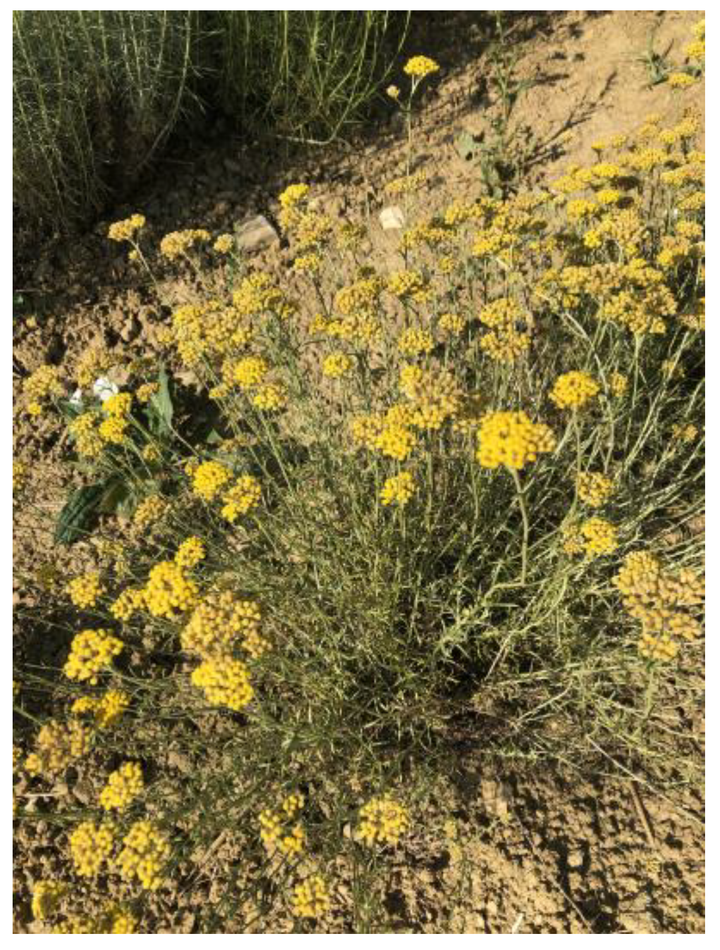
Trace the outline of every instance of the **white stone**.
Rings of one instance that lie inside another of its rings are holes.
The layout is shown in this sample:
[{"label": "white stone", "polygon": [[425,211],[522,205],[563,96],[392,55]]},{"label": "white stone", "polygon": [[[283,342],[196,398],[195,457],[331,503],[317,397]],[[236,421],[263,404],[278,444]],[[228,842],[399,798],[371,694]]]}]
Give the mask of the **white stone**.
[{"label": "white stone", "polygon": [[383,230],[398,230],[403,228],[405,224],[405,218],[402,209],[396,205],[384,208],[380,213],[379,218]]},{"label": "white stone", "polygon": [[279,236],[277,232],[267,219],[263,215],[258,215],[241,223],[236,232],[236,242],[238,247],[247,252],[256,251],[279,242]]}]

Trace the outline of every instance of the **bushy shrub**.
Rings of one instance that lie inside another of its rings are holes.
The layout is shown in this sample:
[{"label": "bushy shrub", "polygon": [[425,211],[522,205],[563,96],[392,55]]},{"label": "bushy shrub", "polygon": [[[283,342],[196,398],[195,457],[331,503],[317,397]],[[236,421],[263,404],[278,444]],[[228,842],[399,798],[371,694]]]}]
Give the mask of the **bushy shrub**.
[{"label": "bushy shrub", "polygon": [[[295,260],[283,279],[247,266],[230,236],[195,230],[164,237],[159,254],[145,244],[142,215],[114,225],[110,236],[127,244],[148,289],[165,268],[189,281],[161,338],[167,372],[146,361],[128,366],[129,386],[101,403],[85,388],[80,410],[57,399],[58,374],[41,370],[27,381],[27,403],[38,413],[53,402],[67,415],[74,453],[94,479],[95,498],[111,496],[129,521],[105,520],[95,532],[95,566],[67,587],[66,598],[81,610],[66,669],[41,677],[44,690],[57,690],[52,721],[42,725],[24,767],[41,784],[74,767],[97,789],[96,822],[65,813],[77,875],[103,877],[113,899],[135,875],[147,891],[184,883],[222,842],[212,901],[199,913],[201,931],[289,928],[360,932],[385,923],[375,881],[383,876],[382,855],[416,833],[428,793],[456,770],[461,742],[470,740],[490,757],[613,763],[621,771],[644,769],[661,785],[679,765],[666,757],[666,730],[654,712],[683,698],[697,672],[703,580],[701,536],[681,529],[701,512],[704,294],[703,155],[693,146],[700,122],[692,114],[667,129],[651,117],[634,137],[595,143],[597,162],[572,169],[548,190],[454,201],[428,215],[423,180],[412,168],[390,186],[410,218],[394,262],[379,257],[364,223],[330,219],[312,201],[308,185],[293,184],[280,197],[280,214]],[[63,531],[91,529],[75,496],[63,514]],[[407,64],[412,93],[437,64],[418,56]],[[180,371],[198,381],[194,398],[172,379]],[[354,882],[352,900],[337,901],[338,880]],[[101,812],[105,800],[119,813],[110,826]],[[65,900],[46,888],[37,897],[53,904]]]}]

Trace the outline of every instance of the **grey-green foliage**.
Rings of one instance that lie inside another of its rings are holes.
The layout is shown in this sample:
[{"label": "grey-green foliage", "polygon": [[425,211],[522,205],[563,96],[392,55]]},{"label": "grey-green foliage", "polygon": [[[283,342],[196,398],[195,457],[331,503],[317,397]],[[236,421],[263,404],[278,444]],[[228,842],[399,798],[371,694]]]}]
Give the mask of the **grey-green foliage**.
[{"label": "grey-green foliage", "polygon": [[222,44],[221,60],[223,64],[222,91],[223,102],[230,112],[241,116],[244,122],[275,129],[281,134],[303,138],[311,135],[330,141],[369,102],[392,62],[392,46],[401,46],[408,17],[392,20],[390,14],[376,11],[226,11],[218,14],[218,30]]},{"label": "grey-green foliage", "polygon": [[13,22],[14,62],[13,92],[14,174],[16,204],[29,215],[60,225],[98,209],[109,189],[122,181],[131,181],[137,170],[145,164],[175,125],[182,111],[197,102],[190,85],[200,28],[197,12],[133,11],[15,11]]},{"label": "grey-green foliage", "polygon": [[[402,41],[402,27],[408,17],[375,12],[149,11],[15,11],[13,21],[14,64],[13,105],[15,203],[28,222],[60,227],[95,213],[118,185],[130,184],[185,114],[196,113],[202,104],[222,108],[248,126],[289,136],[330,140],[367,104]],[[389,35],[395,21],[401,29]]]}]

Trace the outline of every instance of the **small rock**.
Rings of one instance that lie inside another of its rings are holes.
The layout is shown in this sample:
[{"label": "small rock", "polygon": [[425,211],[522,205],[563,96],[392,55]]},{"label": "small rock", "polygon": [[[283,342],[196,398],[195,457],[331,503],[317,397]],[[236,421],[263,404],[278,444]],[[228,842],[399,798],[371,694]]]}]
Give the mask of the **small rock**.
[{"label": "small rock", "polygon": [[247,252],[256,251],[274,244],[279,243],[279,235],[267,219],[261,214],[240,224],[236,231],[236,242],[239,248]]},{"label": "small rock", "polygon": [[580,868],[584,863],[584,855],[582,849],[576,848],[568,853],[567,862],[569,868]]},{"label": "small rock", "polygon": [[509,817],[510,796],[511,794],[509,786],[504,782],[491,779],[483,779],[481,782],[481,794],[483,802],[488,811],[496,817],[503,821],[507,821]]},{"label": "small rock", "polygon": [[403,228],[405,224],[405,218],[401,208],[397,206],[391,206],[383,209],[379,215],[380,223],[384,231],[391,230],[398,230]]}]

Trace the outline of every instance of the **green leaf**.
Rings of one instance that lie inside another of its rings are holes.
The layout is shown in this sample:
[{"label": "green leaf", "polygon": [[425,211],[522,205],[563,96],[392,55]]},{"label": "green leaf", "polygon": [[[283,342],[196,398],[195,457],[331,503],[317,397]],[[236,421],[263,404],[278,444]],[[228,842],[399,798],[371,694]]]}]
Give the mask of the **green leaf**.
[{"label": "green leaf", "polygon": [[473,135],[463,129],[456,137],[454,142],[455,148],[461,158],[468,161],[474,157],[478,149],[478,145]]},{"label": "green leaf", "polygon": [[173,405],[170,391],[169,378],[164,367],[161,367],[158,379],[159,387],[159,391],[153,394],[149,404],[153,411],[154,420],[157,422],[156,430],[160,435],[171,431],[173,415]]},{"label": "green leaf", "polygon": [[98,512],[103,497],[108,488],[108,479],[90,485],[84,486],[72,492],[58,517],[55,532],[55,543],[70,545],[87,535],[91,525]]}]

